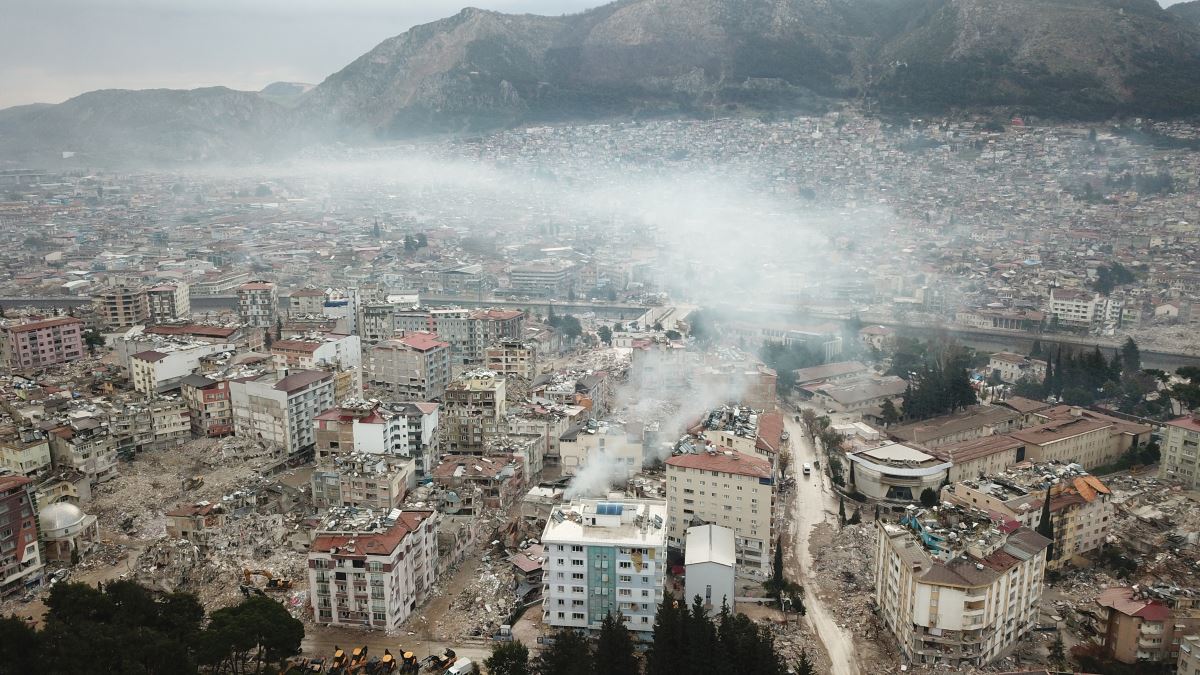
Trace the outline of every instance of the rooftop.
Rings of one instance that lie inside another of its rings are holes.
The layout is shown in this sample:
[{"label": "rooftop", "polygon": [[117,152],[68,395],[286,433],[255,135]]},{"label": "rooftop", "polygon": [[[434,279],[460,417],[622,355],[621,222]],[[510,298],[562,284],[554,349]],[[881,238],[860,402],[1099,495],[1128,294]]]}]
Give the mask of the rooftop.
[{"label": "rooftop", "polygon": [[771,462],[763,458],[714,446],[719,450],[702,451],[694,454],[679,454],[668,459],[666,463],[669,467],[686,468],[749,476],[768,480],[772,478]]},{"label": "rooftop", "polygon": [[646,547],[664,547],[666,542],[667,507],[665,501],[649,500],[622,500],[618,501],[585,499],[554,507],[543,533],[542,540],[543,544],[554,542],[573,542]]},{"label": "rooftop", "polygon": [[408,534],[418,529],[425,521],[434,516],[434,511],[403,511],[395,508],[385,515],[368,509],[350,508],[332,508],[325,517],[310,548],[310,552],[333,554],[340,557],[364,557],[368,555],[386,556],[392,554]]},{"label": "rooftop", "polygon": [[685,549],[685,565],[690,565],[710,562],[734,568],[735,562],[735,539],[733,530],[713,524],[706,524],[690,527],[686,530]]},{"label": "rooftop", "polygon": [[50,328],[75,324],[83,325],[83,321],[73,317],[61,317],[59,318],[47,319],[29,322],[23,324],[8,326],[4,328],[7,332],[14,333],[21,333]]}]

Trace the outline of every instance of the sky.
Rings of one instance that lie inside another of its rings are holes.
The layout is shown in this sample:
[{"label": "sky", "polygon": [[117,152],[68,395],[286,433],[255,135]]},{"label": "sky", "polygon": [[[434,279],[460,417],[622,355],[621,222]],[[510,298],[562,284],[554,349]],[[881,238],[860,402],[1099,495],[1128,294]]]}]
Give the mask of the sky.
[{"label": "sky", "polygon": [[467,5],[506,12],[556,15],[581,11],[605,0],[2,0],[0,26],[0,108],[36,102],[56,103],[87,91],[106,88],[187,88],[220,85],[255,91],[274,81],[319,82],[384,40],[412,27],[454,14]]},{"label": "sky", "polygon": [[[274,81],[295,81],[316,84],[384,40],[416,25],[454,14],[466,5],[506,12],[524,12],[553,15],[578,12],[606,0],[4,0],[0,31],[0,108],[36,102],[57,103],[83,92],[103,88],[187,88],[220,85],[255,91]],[[1165,6],[1180,0],[1162,0]]]}]

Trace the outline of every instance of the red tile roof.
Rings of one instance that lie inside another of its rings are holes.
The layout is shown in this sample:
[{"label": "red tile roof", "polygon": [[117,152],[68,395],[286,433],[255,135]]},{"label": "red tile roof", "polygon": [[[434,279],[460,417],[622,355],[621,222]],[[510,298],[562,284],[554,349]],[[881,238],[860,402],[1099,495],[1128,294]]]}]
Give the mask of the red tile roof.
[{"label": "red tile roof", "polygon": [[168,355],[154,350],[147,350],[132,355],[132,358],[148,362],[157,362],[167,357]]},{"label": "red tile roof", "polygon": [[697,454],[680,454],[672,457],[665,463],[669,466],[721,472],[763,478],[772,478],[771,464],[768,460],[747,454],[721,448],[719,452],[712,454],[705,452]]},{"label": "red tile roof", "polygon": [[[415,531],[429,518],[433,515],[433,511],[403,511],[393,526],[381,532],[364,532],[351,535],[335,534],[318,534],[309,549],[314,552],[333,553],[338,556],[353,557],[370,555],[387,556],[392,554],[408,534]],[[353,550],[346,549],[353,540]]]},{"label": "red tile roof", "polygon": [[784,419],[781,413],[775,412],[759,414],[757,434],[756,448],[774,453],[780,450],[782,443],[782,434],[784,430]]},{"label": "red tile roof", "polygon": [[5,330],[12,333],[21,333],[49,328],[74,324],[82,325],[83,321],[73,317],[58,318],[35,321],[18,325],[5,327]]},{"label": "red tile roof", "polygon": [[1168,425],[1185,429],[1191,431],[1200,432],[1200,422],[1190,416],[1183,416],[1167,422]]},{"label": "red tile roof", "polygon": [[426,332],[409,332],[402,337],[394,339],[394,341],[419,351],[427,351],[441,347],[442,348],[449,347],[449,343],[441,341],[436,333]]},{"label": "red tile roof", "polygon": [[231,328],[193,324],[183,325],[156,325],[145,328],[144,333],[163,335],[189,335],[207,337],[227,338],[236,332],[236,328]]},{"label": "red tile roof", "polygon": [[296,372],[285,377],[280,380],[275,384],[274,389],[287,392],[291,392],[325,379],[332,379],[332,374],[325,371],[314,371],[305,370]]}]

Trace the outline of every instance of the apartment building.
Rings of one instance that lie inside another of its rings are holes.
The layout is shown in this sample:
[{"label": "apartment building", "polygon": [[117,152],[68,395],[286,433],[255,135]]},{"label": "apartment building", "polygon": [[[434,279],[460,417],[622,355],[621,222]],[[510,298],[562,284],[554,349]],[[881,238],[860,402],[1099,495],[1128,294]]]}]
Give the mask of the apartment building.
[{"label": "apartment building", "polygon": [[1161,454],[1161,460],[1158,473],[1161,478],[1181,481],[1186,486],[1193,489],[1200,485],[1200,415],[1178,417],[1170,421],[1164,427],[1165,437]]},{"label": "apartment building", "polygon": [[483,452],[485,439],[504,428],[506,412],[505,380],[490,370],[473,370],[465,373],[447,386],[441,412],[444,423],[442,443],[446,451],[458,454],[479,454]]},{"label": "apartment building", "polygon": [[994,660],[1036,626],[1049,540],[1026,527],[999,528],[983,512],[947,506],[925,511],[911,505],[899,523],[876,521],[878,533],[874,562],[875,600],[884,623],[892,631],[905,658],[915,664],[953,668],[978,667]]},{"label": "apartment building", "polygon": [[1070,465],[1047,463],[1025,463],[996,474],[952,483],[941,491],[941,500],[966,507],[983,509],[1030,528],[1039,526],[1047,490],[1050,494],[1050,509],[1055,535],[1054,558],[1047,562],[1047,567],[1053,569],[1063,567],[1076,556],[1098,548],[1104,543],[1115,514],[1115,505],[1110,501],[1111,491],[1100,479]]},{"label": "apartment building", "polygon": [[315,421],[316,459],[319,464],[331,462],[338,456],[354,453],[382,456],[393,456],[409,458],[415,461],[415,475],[424,476],[438,448],[438,405],[424,402],[390,404],[350,399],[318,415]]},{"label": "apartment building", "polygon": [[44,431],[33,427],[8,427],[0,437],[0,469],[6,469],[16,475],[32,478],[49,470],[52,465],[49,441]]},{"label": "apartment building", "polygon": [[[489,456],[444,455],[430,471],[434,483],[449,490],[453,490],[473,514],[479,515],[479,508],[507,510],[523,495],[526,483],[523,461],[511,455],[494,454]],[[458,513],[463,514],[461,508]]]},{"label": "apartment building", "polygon": [[96,417],[76,417],[48,431],[53,463],[56,468],[72,468],[87,476],[89,483],[93,485],[116,477],[118,470],[118,456],[115,440],[109,431],[106,421]]},{"label": "apartment building", "polygon": [[443,398],[450,376],[450,345],[433,333],[417,331],[408,332],[397,338],[380,342],[372,346],[367,357],[366,372],[366,387],[375,395],[383,395],[394,399],[426,401]]},{"label": "apartment building", "polygon": [[409,458],[398,456],[361,453],[350,453],[333,456],[330,461],[317,463],[311,478],[312,498],[313,506],[318,509],[345,507],[354,507],[386,512],[399,507],[408,493],[415,485],[415,461]]},{"label": "apartment building", "polygon": [[433,332],[450,345],[450,355],[452,362],[457,364],[478,365],[484,362],[486,348],[500,341],[519,339],[523,337],[525,315],[522,311],[493,309],[475,310],[449,307],[447,308],[414,309],[394,312],[394,330],[405,333],[414,332]]},{"label": "apartment building", "polygon": [[610,475],[616,478],[622,475],[627,478],[642,471],[644,459],[644,426],[639,422],[620,423],[605,421],[589,420],[563,433],[559,439],[559,462],[563,475],[575,475],[591,462],[603,462],[611,467]]},{"label": "apartment building", "polygon": [[1180,652],[1176,667],[1176,675],[1200,675],[1200,635],[1191,635],[1182,638],[1180,642]]},{"label": "apartment building", "polygon": [[260,280],[255,280],[239,285],[236,290],[238,313],[241,321],[249,326],[257,328],[273,328],[276,321],[278,306],[277,290],[274,283]]},{"label": "apartment building", "polygon": [[154,349],[131,354],[129,370],[134,390],[146,396],[152,396],[178,388],[182,380],[200,368],[202,360],[216,354],[236,351],[236,346],[228,343],[198,343],[165,343]]},{"label": "apartment building", "polygon": [[219,437],[232,434],[234,430],[232,404],[229,380],[214,380],[198,374],[192,374],[180,380],[180,393],[190,413],[191,433],[197,437]]},{"label": "apartment building", "polygon": [[1103,616],[1103,644],[1106,652],[1115,660],[1128,664],[1149,663],[1175,665],[1182,657],[1184,637],[1200,633],[1200,594],[1196,590],[1165,586],[1108,587],[1095,598]]},{"label": "apartment building", "polygon": [[7,367],[14,370],[39,368],[60,363],[65,363],[82,358],[85,352],[83,337],[84,321],[71,317],[61,317],[3,327],[0,356]]},{"label": "apartment building", "polygon": [[586,499],[554,506],[540,539],[544,548],[542,621],[555,629],[578,629],[596,631],[606,615],[619,613],[635,637],[646,642],[651,639],[657,607],[662,600],[664,579],[667,568],[666,506],[662,501],[638,500],[603,501]]},{"label": "apartment building", "polygon": [[269,349],[276,367],[314,370],[329,366],[347,370],[361,368],[362,354],[361,343],[358,336],[327,333],[323,334],[312,334],[274,341]]},{"label": "apartment building", "polygon": [[22,476],[0,476],[0,599],[6,599],[41,586],[44,566],[39,549],[35,507],[32,494],[33,480]]},{"label": "apartment building", "polygon": [[187,283],[177,282],[176,283],[156,285],[147,289],[148,321],[154,324],[188,320],[191,314],[190,303],[190,288]]},{"label": "apartment building", "polygon": [[307,316],[323,314],[327,294],[321,290],[310,288],[294,290],[288,297],[288,310],[289,316]]},{"label": "apartment building", "polygon": [[1047,315],[1058,321],[1059,325],[1090,328],[1097,317],[1096,313],[1097,303],[1101,301],[1101,297],[1095,292],[1077,289],[1057,288],[1051,290]]},{"label": "apartment building", "polygon": [[504,340],[487,347],[484,353],[484,367],[505,376],[517,376],[532,381],[538,372],[538,356],[536,347],[530,343],[514,340]]},{"label": "apartment building", "polygon": [[315,620],[318,624],[384,630],[394,630],[428,599],[433,590],[438,564],[438,514],[434,511],[402,511],[394,508],[386,513],[359,509],[332,509],[316,533],[308,554],[309,586]]},{"label": "apartment building", "polygon": [[542,297],[565,297],[576,288],[578,268],[568,261],[550,261],[539,261],[511,267],[509,271],[510,286],[513,292],[523,294]]},{"label": "apartment building", "polygon": [[278,371],[251,378],[231,381],[230,388],[235,433],[238,437],[260,441],[269,447],[290,455],[310,451],[315,445],[315,418],[334,405],[334,376],[329,372],[301,370],[297,371]]},{"label": "apartment building", "polygon": [[772,465],[770,461],[760,457],[714,446],[700,452],[675,455],[666,461],[667,493],[669,520],[667,540],[672,548],[684,548],[687,529],[692,526],[709,523],[732,529],[735,535],[736,564],[740,570],[770,574],[774,540],[773,517],[775,489]]},{"label": "apartment building", "polygon": [[177,507],[166,512],[166,533],[173,540],[186,540],[198,549],[201,554],[207,554],[215,542],[215,538],[221,534],[225,524],[226,512],[223,504],[204,501]]},{"label": "apartment building", "polygon": [[148,307],[146,288],[139,286],[115,285],[100,290],[92,297],[101,322],[111,329],[127,328],[147,323]]}]

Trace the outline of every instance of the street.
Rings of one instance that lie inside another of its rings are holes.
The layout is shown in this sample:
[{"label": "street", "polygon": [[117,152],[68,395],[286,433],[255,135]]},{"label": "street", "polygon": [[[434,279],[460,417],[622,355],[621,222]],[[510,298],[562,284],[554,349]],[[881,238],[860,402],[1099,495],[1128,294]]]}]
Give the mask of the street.
[{"label": "street", "polygon": [[803,475],[802,466],[806,462],[812,464],[820,460],[820,454],[809,440],[802,424],[794,420],[795,411],[784,407],[785,427],[790,436],[792,454],[789,469],[797,482],[789,507],[791,555],[784,558],[788,576],[805,587],[806,620],[824,645],[831,659],[831,675],[857,675],[861,674],[852,637],[836,623],[816,589],[815,573],[809,548],[809,534],[814,526],[823,522],[835,523],[837,503],[825,472],[815,468],[809,477]]}]

